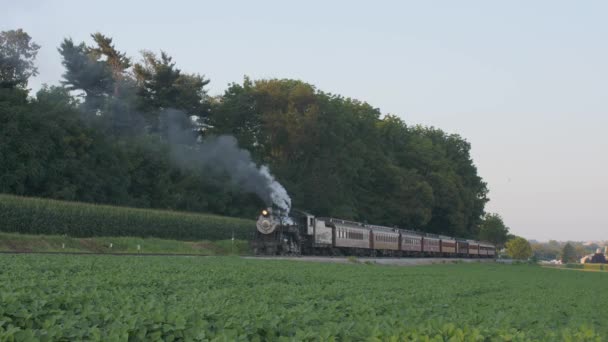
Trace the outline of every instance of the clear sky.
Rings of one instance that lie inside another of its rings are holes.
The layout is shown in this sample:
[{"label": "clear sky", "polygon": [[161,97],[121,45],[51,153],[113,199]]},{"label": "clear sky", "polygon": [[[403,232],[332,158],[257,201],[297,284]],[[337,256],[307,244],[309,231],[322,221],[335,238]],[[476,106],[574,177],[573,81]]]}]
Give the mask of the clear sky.
[{"label": "clear sky", "polygon": [[608,240],[608,181],[605,176],[608,165],[608,43],[608,1],[300,1],[54,1],[1,1],[0,30],[23,28],[42,46],[38,58],[40,76],[30,83],[35,90],[43,83],[57,84],[63,71],[56,49],[63,37],[70,36],[76,41],[90,41],[88,34],[98,31],[113,37],[117,48],[136,58],[141,49],[166,50],[184,71],[205,74],[211,81],[210,94],[221,94],[229,82],[240,82],[245,74],[255,78],[296,78],[312,83],[322,90],[366,101],[385,112],[399,115],[409,124],[431,125],[462,136],[471,142],[474,161],[490,189],[487,211],[500,213],[513,233],[533,239]]}]

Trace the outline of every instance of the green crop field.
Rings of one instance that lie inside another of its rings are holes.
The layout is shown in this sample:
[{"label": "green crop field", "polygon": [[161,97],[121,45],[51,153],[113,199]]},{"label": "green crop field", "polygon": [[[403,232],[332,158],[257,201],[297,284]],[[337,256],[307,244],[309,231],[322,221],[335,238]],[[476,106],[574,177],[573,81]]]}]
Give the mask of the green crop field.
[{"label": "green crop field", "polygon": [[72,237],[153,237],[162,239],[185,240],[221,240],[233,238],[248,240],[255,228],[255,221],[222,216],[171,211],[123,207],[16,196],[0,194],[0,231],[13,233],[28,234],[64,235]]},{"label": "green crop field", "polygon": [[570,272],[525,265],[461,264],[403,267],[356,264],[323,264],[292,261],[253,260],[234,257],[148,257],[120,256],[0,255],[0,341],[78,341],[85,340],[102,341],[179,340],[194,341],[275,340],[279,341],[320,340],[504,341],[544,340],[599,341],[608,338],[606,315],[608,273]]}]

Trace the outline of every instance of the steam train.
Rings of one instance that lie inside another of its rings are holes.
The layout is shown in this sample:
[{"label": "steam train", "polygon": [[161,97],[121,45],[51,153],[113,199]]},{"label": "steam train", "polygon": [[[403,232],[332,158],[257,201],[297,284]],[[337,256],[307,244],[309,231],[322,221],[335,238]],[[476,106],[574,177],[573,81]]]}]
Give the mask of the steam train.
[{"label": "steam train", "polygon": [[309,255],[382,256],[403,257],[407,256],[428,257],[494,258],[496,254],[496,247],[489,243],[413,231],[326,217],[317,217],[305,212],[293,210],[288,217],[282,210],[269,208],[263,210],[256,223],[256,232],[251,244],[253,251],[256,255]]}]

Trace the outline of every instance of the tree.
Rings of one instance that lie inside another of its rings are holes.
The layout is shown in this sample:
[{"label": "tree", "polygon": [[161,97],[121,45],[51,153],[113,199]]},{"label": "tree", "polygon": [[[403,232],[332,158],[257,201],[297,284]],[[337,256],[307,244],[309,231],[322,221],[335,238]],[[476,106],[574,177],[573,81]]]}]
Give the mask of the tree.
[{"label": "tree", "polygon": [[553,260],[558,259],[561,252],[561,246],[550,243],[542,243],[539,242],[531,244],[533,252],[537,259],[544,260]]},{"label": "tree", "polygon": [[561,257],[562,263],[567,263],[576,262],[578,258],[576,250],[574,246],[568,242],[569,243],[566,243],[561,253]]},{"label": "tree", "polygon": [[12,88],[17,87],[26,88],[29,78],[38,74],[37,68],[33,65],[40,46],[31,41],[31,37],[21,29],[0,32],[0,88]]},{"label": "tree", "polygon": [[509,240],[506,244],[507,253],[511,258],[515,259],[524,260],[530,258],[532,255],[532,250],[530,245],[528,241],[521,237],[516,237],[513,239]]},{"label": "tree", "polygon": [[409,127],[400,119],[390,114],[382,118],[380,110],[364,102],[318,91],[313,85],[301,81],[285,79],[253,80],[246,78],[242,84],[232,84],[226,92],[213,103],[210,123],[214,134],[235,134],[241,146],[251,151],[256,160],[268,164],[293,196],[294,205],[322,215],[335,216],[387,225],[464,237],[476,238],[478,225],[482,217],[487,191],[486,185],[478,175],[469,153],[470,145],[462,138],[433,128]]},{"label": "tree", "polygon": [[506,242],[509,231],[509,228],[504,224],[503,220],[499,214],[490,213],[485,215],[479,227],[479,232],[478,239],[483,241],[487,241],[495,244],[498,248],[502,248]]},{"label": "tree", "polygon": [[117,97],[119,94],[121,86],[125,83],[125,71],[131,66],[130,59],[126,57],[126,54],[118,51],[112,43],[113,39],[98,32],[91,35],[97,46],[88,48],[88,53],[93,59],[98,60],[105,56],[105,61],[112,75],[114,86],[113,96]]},{"label": "tree", "polygon": [[160,57],[149,51],[142,51],[142,61],[134,65],[133,70],[136,82],[139,110],[147,114],[147,119],[154,131],[160,130],[159,114],[162,110],[171,109],[177,109],[182,111],[188,116],[195,116],[200,119],[206,119],[209,113],[209,105],[205,88],[209,81],[199,74],[187,74],[178,69],[170,56],[161,50]]},{"label": "tree", "polygon": [[91,35],[95,45],[87,46],[84,42],[77,44],[67,37],[58,49],[63,58],[62,62],[66,70],[63,76],[63,83],[66,89],[84,92],[85,100],[82,108],[91,120],[100,120],[109,131],[115,135],[132,135],[142,130],[145,125],[140,115],[136,112],[134,103],[135,91],[135,81],[128,71],[131,65],[130,59],[123,53],[116,49],[111,38],[99,33],[95,33]]},{"label": "tree", "polygon": [[65,68],[62,84],[70,91],[76,90],[84,92],[85,98],[85,109],[89,110],[95,114],[97,110],[103,107],[104,99],[112,94],[113,84],[112,72],[108,65],[103,61],[96,58],[90,54],[90,48],[86,46],[84,42],[76,45],[71,38],[66,38],[61,44],[58,50],[62,57],[62,63]]}]

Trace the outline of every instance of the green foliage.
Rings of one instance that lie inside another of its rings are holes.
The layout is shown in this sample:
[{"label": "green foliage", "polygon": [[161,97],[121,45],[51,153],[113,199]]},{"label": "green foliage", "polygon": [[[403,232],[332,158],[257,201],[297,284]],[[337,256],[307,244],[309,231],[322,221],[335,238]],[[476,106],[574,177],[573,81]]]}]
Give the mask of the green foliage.
[{"label": "green foliage", "polygon": [[37,69],[34,64],[34,60],[39,50],[40,46],[31,41],[31,37],[21,29],[5,31],[0,32],[0,88],[13,88],[15,87],[26,88],[29,78],[38,74]]},{"label": "green foliage", "polygon": [[578,261],[578,258],[577,253],[574,247],[571,243],[566,243],[561,253],[561,259],[563,263],[567,263],[574,262]]},{"label": "green foliage", "polygon": [[[361,101],[323,92],[302,81],[284,79],[246,80],[241,84],[232,84],[222,96],[210,99],[204,87],[210,82],[201,75],[182,72],[168,54],[144,52],[142,60],[133,64],[128,56],[116,48],[111,37],[95,32],[91,44],[64,39],[59,49],[65,69],[63,87],[43,88],[32,100],[21,90],[0,93],[0,136],[7,144],[0,144],[0,192],[22,195],[149,208],[195,211],[252,218],[264,203],[250,194],[244,194],[222,173],[198,166],[178,166],[171,154],[176,146],[169,144],[168,113],[177,113],[181,127],[197,132],[201,138],[215,134],[231,134],[237,138],[241,147],[251,152],[255,161],[266,165],[291,195],[294,206],[322,216],[332,216],[476,239],[487,199],[487,188],[470,157],[470,144],[460,136],[434,128],[410,126],[394,115],[382,115],[379,109]],[[189,143],[182,150],[197,149],[196,143]]]},{"label": "green foliage", "polygon": [[100,60],[100,56],[91,53],[91,48],[86,46],[84,42],[77,44],[70,38],[66,38],[61,44],[58,50],[62,57],[62,63],[65,68],[63,84],[69,90],[75,90],[84,92],[85,98],[85,109],[91,111],[95,111],[103,107],[104,98],[112,94],[112,89],[114,85],[114,80],[112,76],[112,70],[105,61]]},{"label": "green foliage", "polygon": [[497,214],[490,213],[485,215],[483,220],[480,225],[478,239],[482,241],[486,241],[495,244],[498,248],[502,248],[507,241],[509,229],[504,223],[501,216]]},{"label": "green foliage", "polygon": [[243,239],[249,239],[255,223],[253,221],[219,216],[166,211],[107,206],[53,200],[0,195],[0,231],[33,234],[65,235],[75,237],[121,236],[140,237],[152,237],[181,240],[218,240],[231,238],[233,233],[236,238]]},{"label": "green foliage", "polygon": [[202,76],[197,74],[186,74],[176,67],[171,57],[162,51],[160,57],[149,51],[142,51],[142,62],[134,64],[133,72],[136,80],[139,109],[145,113],[155,113],[157,116],[149,116],[150,124],[157,129],[160,124],[158,116],[158,110],[171,108],[183,111],[190,116],[207,117],[209,105],[205,102],[207,95],[204,87],[210,82]]},{"label": "green foliage", "polygon": [[168,144],[152,135],[144,135],[116,139],[103,133],[103,129],[97,129],[96,124],[87,125],[81,119],[80,112],[67,91],[61,87],[42,88],[34,100],[28,102],[27,93],[19,89],[0,89],[0,154],[0,193],[9,193],[26,196],[34,196],[76,201],[214,213],[222,215],[253,217],[264,203],[250,195],[241,193],[221,175],[214,174],[200,168],[182,170],[171,162]]},{"label": "green foliage", "polygon": [[318,91],[311,85],[300,81],[276,79],[253,81],[246,78],[242,85],[233,83],[212,109],[210,118],[214,133],[235,135],[242,146],[250,150],[258,160],[268,163],[293,196],[294,206],[305,208],[320,215],[335,216],[389,225],[397,225],[434,232],[474,237],[483,212],[487,191],[485,183],[479,178],[470,157],[470,145],[457,135],[449,135],[438,129],[408,126],[398,118],[389,115],[382,118],[379,110],[366,103]]},{"label": "green foliage", "polygon": [[531,244],[532,249],[534,254],[538,259],[543,260],[558,260],[562,249],[559,242],[551,240],[547,242],[539,242]]},{"label": "green foliage", "polygon": [[359,264],[324,264],[300,262],[249,260],[233,258],[129,257],[89,256],[85,257],[0,255],[0,340],[71,340],[109,341],[118,340],[143,341],[158,340],[263,341],[602,341],[608,337],[608,326],[596,315],[604,309],[608,294],[592,284],[602,284],[604,274],[589,272],[564,272],[525,265],[454,264],[411,267],[369,267]]},{"label": "green foliage", "polygon": [[517,237],[510,240],[506,243],[507,254],[512,258],[521,260],[530,258],[532,255],[532,250],[530,245],[528,241],[521,237]]}]

